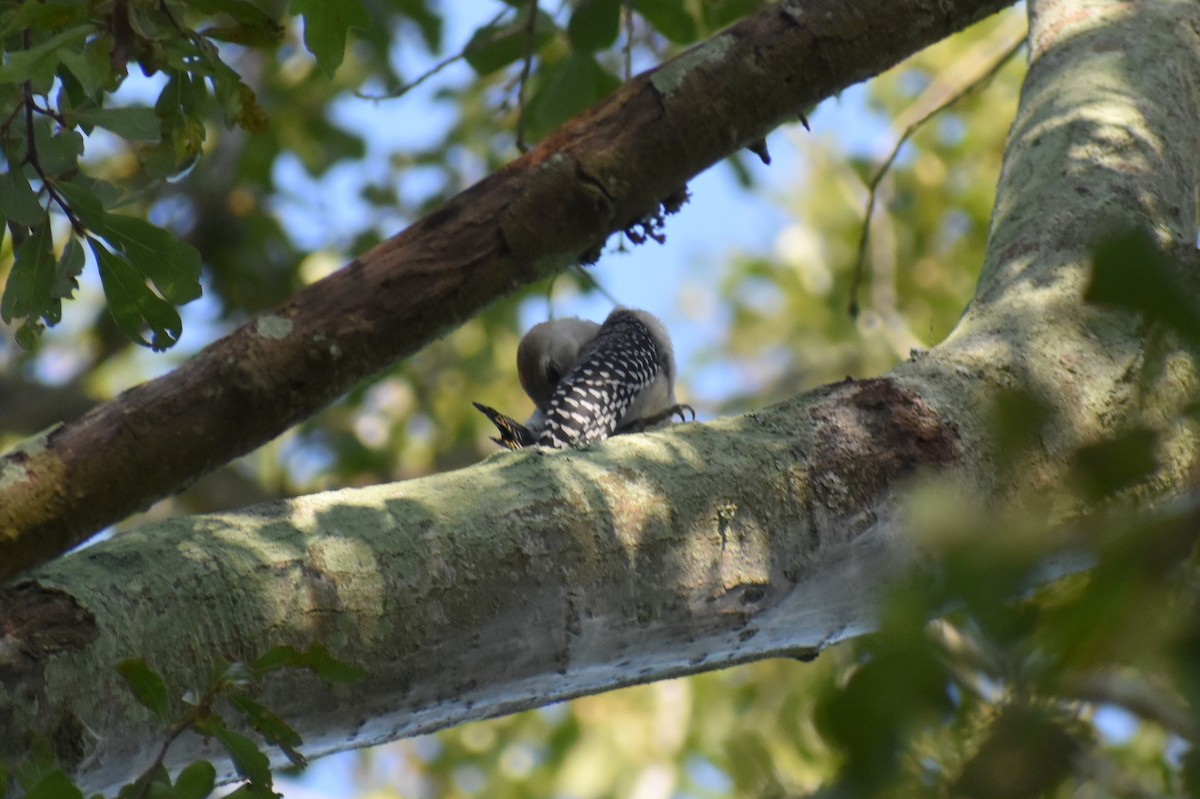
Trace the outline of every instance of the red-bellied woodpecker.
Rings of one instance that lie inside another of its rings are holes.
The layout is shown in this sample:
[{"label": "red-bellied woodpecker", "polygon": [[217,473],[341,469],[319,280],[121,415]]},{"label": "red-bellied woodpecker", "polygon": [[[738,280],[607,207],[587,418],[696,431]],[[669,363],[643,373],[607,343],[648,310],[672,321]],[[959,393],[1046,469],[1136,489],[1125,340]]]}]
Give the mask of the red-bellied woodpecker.
[{"label": "red-bellied woodpecker", "polygon": [[613,310],[602,326],[574,318],[541,323],[528,332],[518,348],[518,370],[521,382],[537,409],[524,425],[488,407],[475,404],[500,430],[499,444],[514,449],[535,444],[557,448],[585,446],[615,434],[641,431],[660,425],[676,415],[685,420],[691,406],[677,404],[674,393],[675,365],[670,338],[661,322],[646,311],[621,309]]}]

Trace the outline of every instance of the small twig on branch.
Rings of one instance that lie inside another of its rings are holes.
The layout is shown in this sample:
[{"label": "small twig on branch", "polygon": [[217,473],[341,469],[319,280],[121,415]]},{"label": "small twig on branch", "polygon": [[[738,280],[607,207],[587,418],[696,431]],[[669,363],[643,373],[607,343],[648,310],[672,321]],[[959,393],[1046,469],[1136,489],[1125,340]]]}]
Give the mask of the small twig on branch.
[{"label": "small twig on branch", "polygon": [[870,226],[877,199],[879,185],[890,170],[903,145],[930,119],[991,80],[1008,61],[1025,45],[1027,33],[1023,31],[982,72],[951,85],[935,84],[926,93],[927,97],[919,99],[913,106],[929,105],[927,110],[922,113],[901,132],[883,163],[867,183],[868,199],[861,230],[849,293],[850,297],[848,309],[851,317],[856,317],[859,311],[858,296],[865,270],[866,252],[870,235]]},{"label": "small twig on branch", "polygon": [[525,93],[534,54],[536,42],[536,25],[539,9],[538,0],[530,0],[529,16],[526,25],[525,52],[517,88],[518,110],[518,117],[516,127],[516,147],[522,153],[529,151],[529,145],[524,141],[525,116],[526,112]]},{"label": "small twig on branch", "polygon": [[[491,38],[469,43],[457,53],[447,57],[437,63],[413,80],[388,93],[375,95],[359,91],[354,92],[355,97],[365,100],[374,101],[380,101],[398,98],[421,85],[430,78],[437,74],[447,67],[470,55],[491,42]],[[490,27],[496,25],[508,12],[508,8],[501,10],[482,27]]]},{"label": "small twig on branch", "polygon": [[35,103],[33,107],[34,112],[39,113],[52,119],[61,126],[67,126],[67,121],[63,116],[53,109],[40,106]]},{"label": "small twig on branch", "polygon": [[[23,84],[23,90],[27,143],[25,162],[32,166],[41,180],[49,196],[61,209],[71,224],[74,231],[80,235],[85,234],[85,228],[55,188],[53,178],[46,173],[39,162],[36,143],[36,135],[33,116],[36,109],[31,81],[27,80]],[[24,50],[29,48],[29,30],[25,30],[22,35]]]}]

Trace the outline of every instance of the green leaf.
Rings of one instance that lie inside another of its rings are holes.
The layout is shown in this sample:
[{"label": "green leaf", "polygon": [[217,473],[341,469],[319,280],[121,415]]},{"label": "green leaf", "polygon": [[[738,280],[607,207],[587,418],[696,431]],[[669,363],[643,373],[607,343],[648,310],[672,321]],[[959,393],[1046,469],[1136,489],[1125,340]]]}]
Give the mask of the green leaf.
[{"label": "green leaf", "polygon": [[201,297],[202,290],[199,280],[201,269],[201,259],[198,251],[169,232],[137,217],[118,214],[108,214],[104,230],[96,230],[110,243],[119,248],[141,275],[151,280],[164,298],[176,305],[181,305]]},{"label": "green leaf", "polygon": [[402,15],[417,25],[421,33],[422,39],[431,52],[437,52],[441,46],[443,23],[441,14],[430,9],[424,0],[395,0]]},{"label": "green leaf", "polygon": [[158,763],[148,771],[142,774],[132,783],[123,786],[118,795],[118,799],[131,799],[135,797],[149,799],[173,799],[170,776],[163,764]]},{"label": "green leaf", "polygon": [[1076,451],[1074,458],[1075,473],[1082,479],[1091,496],[1098,501],[1120,490],[1134,485],[1147,479],[1158,466],[1157,456],[1159,440],[1155,432],[1148,429],[1133,429],[1112,439],[1083,447]]},{"label": "green leaf", "polygon": [[633,7],[647,22],[671,42],[678,44],[690,44],[697,39],[699,32],[696,21],[681,0],[634,0]]},{"label": "green leaf", "polygon": [[353,27],[364,29],[371,27],[371,20],[360,0],[340,0],[333,2],[326,0],[291,0],[289,7],[290,13],[304,17],[304,36],[305,46],[315,57],[323,72],[331,77],[344,58],[348,28]]},{"label": "green leaf", "polygon": [[72,209],[91,233],[103,239],[127,261],[142,277],[150,280],[167,301],[176,305],[182,305],[201,296],[200,274],[201,264],[199,252],[170,232],[141,219],[126,215],[109,213],[91,190],[77,183],[61,183],[58,190],[70,201]]},{"label": "green leaf", "polygon": [[42,206],[21,169],[13,169],[10,164],[10,170],[0,175],[0,211],[6,218],[29,227],[37,226],[46,218],[47,212]]},{"label": "green leaf", "polygon": [[718,1],[707,6],[707,10],[712,14],[711,21],[711,27],[715,29],[724,27],[747,16],[762,5],[762,0],[716,0]]},{"label": "green leaf", "polygon": [[226,795],[225,799],[277,799],[277,795],[272,788],[258,785],[251,783],[245,783],[231,793]]},{"label": "green leaf", "polygon": [[70,237],[56,265],[54,285],[52,291],[52,295],[60,299],[70,299],[78,288],[78,277],[83,271],[85,264],[85,258],[83,249],[76,238]]},{"label": "green leaf", "polygon": [[619,80],[604,70],[590,54],[573,52],[560,63],[545,70],[547,81],[530,99],[527,109],[527,120],[529,136],[534,140],[542,138],[572,116],[588,107],[614,90],[619,84]]},{"label": "green leaf", "polygon": [[60,770],[57,759],[48,741],[40,736],[35,736],[28,748],[26,758],[15,767],[13,775],[18,783],[27,793],[41,782]]},{"label": "green leaf", "polygon": [[72,27],[25,50],[8,51],[5,63],[0,64],[0,83],[18,83],[30,80],[49,83],[60,59],[59,50],[82,40],[95,31],[90,23]]},{"label": "green leaf", "polygon": [[334,658],[323,646],[316,644],[305,652],[299,652],[292,647],[284,646],[273,647],[254,662],[253,669],[258,676],[282,668],[306,668],[327,682],[348,684],[362,680],[366,675],[362,670]]},{"label": "green leaf", "polygon": [[82,135],[74,129],[52,126],[49,120],[40,120],[34,127],[38,158],[38,162],[44,172],[52,176],[57,176],[78,170],[78,158],[83,152],[84,144]]},{"label": "green leaf", "polygon": [[204,736],[216,738],[228,752],[235,768],[241,776],[260,786],[271,786],[272,780],[268,758],[250,739],[229,729],[219,717],[210,716],[197,722],[194,728]]},{"label": "green leaf", "polygon": [[264,706],[246,697],[238,695],[229,695],[227,698],[231,705],[242,714],[250,725],[254,729],[268,742],[278,747],[294,765],[301,767],[306,766],[307,760],[295,749],[302,744],[302,737],[283,720]]},{"label": "green leaf", "polygon": [[55,770],[40,781],[26,793],[25,799],[82,799],[83,794],[68,778],[61,770]]},{"label": "green leaf", "polygon": [[174,799],[204,799],[212,793],[215,785],[215,769],[209,761],[200,760],[190,764],[181,771],[174,785]]},{"label": "green leaf", "polygon": [[3,297],[0,301],[0,318],[7,322],[23,318],[34,321],[40,318],[52,326],[61,319],[61,301],[54,296],[55,278],[55,258],[53,250],[53,238],[48,221],[34,228],[32,234],[23,240],[15,249],[13,264],[6,283]]},{"label": "green leaf", "polygon": [[[173,306],[153,293],[146,284],[144,279],[125,257],[109,251],[95,238],[89,237],[88,242],[97,261],[109,311],[117,325],[129,338],[155,350],[164,350],[176,344],[182,328],[181,318]],[[143,328],[149,328],[152,334],[148,343],[142,335]]]},{"label": "green leaf", "polygon": [[239,25],[213,26],[205,28],[200,32],[203,36],[220,41],[237,44],[248,47],[259,47],[273,45],[277,43],[282,39],[283,29],[276,26],[266,27]]},{"label": "green leaf", "polygon": [[350,684],[360,681],[366,677],[365,671],[335,659],[323,646],[315,645],[300,658],[300,665],[309,669],[320,678],[330,683]]},{"label": "green leaf", "polygon": [[195,116],[202,113],[204,99],[206,95],[203,79],[195,79],[188,73],[171,69],[168,73],[170,77],[157,98],[154,110],[163,119],[180,112],[189,116]]},{"label": "green leaf", "polygon": [[157,114],[150,107],[124,107],[122,108],[99,108],[77,109],[71,112],[70,117],[82,124],[102,127],[130,141],[157,141],[160,137],[161,121]]},{"label": "green leaf", "polygon": [[592,52],[612,46],[617,38],[620,26],[621,0],[584,0],[573,11],[567,29],[572,46],[581,51]]},{"label": "green leaf", "polygon": [[1196,303],[1192,289],[1184,284],[1180,276],[1180,266],[1165,254],[1151,236],[1142,231],[1133,231],[1110,238],[1097,247],[1093,257],[1092,280],[1084,295],[1087,301],[1137,312],[1152,321],[1160,321],[1174,328],[1194,344],[1200,344],[1200,306]]},{"label": "green leaf", "polygon": [[[482,76],[490,74],[524,57],[528,47],[527,14],[520,14],[516,22],[506,25],[490,25],[479,28],[464,48],[465,59],[475,72]],[[539,9],[534,25],[534,36],[533,51],[537,51],[551,38],[557,29],[552,18]]]},{"label": "green leaf", "polygon": [[137,700],[158,718],[165,722],[170,720],[170,701],[166,686],[161,676],[143,661],[139,659],[127,659],[118,664],[117,671],[125,680]]},{"label": "green leaf", "polygon": [[290,646],[277,646],[271,648],[254,662],[252,668],[258,676],[278,669],[297,665],[301,659],[302,655]]},{"label": "green leaf", "polygon": [[273,25],[277,24],[271,16],[255,5],[245,0],[189,0],[188,5],[191,9],[206,14],[214,15],[224,13],[241,24],[256,26]]},{"label": "green leaf", "polygon": [[75,77],[88,95],[94,96],[109,84],[112,78],[111,61],[109,55],[102,46],[96,46],[102,41],[98,38],[89,42],[82,51],[64,50],[60,52],[60,60]]},{"label": "green leaf", "polygon": [[213,81],[215,95],[222,108],[227,125],[237,125],[252,132],[266,132],[269,127],[269,119],[265,111],[258,105],[256,96],[253,90],[241,81],[237,73],[222,64],[220,68],[216,70]]}]

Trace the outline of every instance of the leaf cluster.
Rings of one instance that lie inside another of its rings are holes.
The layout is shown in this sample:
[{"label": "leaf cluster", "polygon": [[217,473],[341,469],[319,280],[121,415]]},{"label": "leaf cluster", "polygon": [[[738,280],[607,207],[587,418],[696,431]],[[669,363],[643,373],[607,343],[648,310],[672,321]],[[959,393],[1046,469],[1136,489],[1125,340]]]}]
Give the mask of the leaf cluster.
[{"label": "leaf cluster", "polygon": [[[269,758],[254,740],[233,728],[227,716],[257,733],[266,744],[277,747],[295,767],[302,768],[308,763],[298,749],[303,741],[297,732],[275,713],[252,697],[263,677],[285,668],[308,670],[329,683],[349,684],[363,679],[362,671],[335,659],[319,644],[303,652],[284,645],[272,648],[250,664],[237,661],[214,666],[208,686],[201,692],[188,690],[176,704],[162,676],[141,659],[126,659],[116,667],[135,699],[161,723],[166,733],[157,758],[139,777],[119,790],[116,799],[206,799],[216,788],[217,772],[213,764],[202,759],[185,766],[173,780],[163,764],[169,747],[183,732],[190,731],[215,740],[223,747],[243,784],[227,796],[242,799],[275,799],[280,795],[275,791]],[[45,742],[34,747],[29,760],[11,772],[29,799],[83,799],[83,795],[62,770]],[[6,774],[0,769],[0,799],[4,796],[7,784]]]},{"label": "leaf cluster", "polygon": [[[268,123],[251,90],[226,61],[219,43],[260,44],[277,42],[283,29],[259,8],[243,0],[201,0],[148,3],[113,0],[98,3],[54,0],[34,3],[6,3],[0,6],[0,32],[8,58],[0,70],[0,147],[6,167],[0,212],[13,242],[12,262],[0,307],[0,319],[20,323],[16,338],[23,347],[32,347],[43,328],[61,320],[63,300],[74,296],[85,261],[83,243],[95,261],[114,322],[128,337],[155,349],[165,349],[177,342],[182,326],[177,307],[199,297],[200,258],[196,251],[169,232],[139,217],[117,212],[134,199],[120,187],[88,176],[83,169],[86,143],[101,129],[135,146],[143,181],[159,181],[188,169],[200,155],[205,137],[205,111],[210,100],[218,105],[228,124],[259,132]],[[122,103],[113,96],[135,64],[145,76],[161,75],[165,80],[154,106]],[[71,227],[56,234],[51,212],[65,216]]]}]

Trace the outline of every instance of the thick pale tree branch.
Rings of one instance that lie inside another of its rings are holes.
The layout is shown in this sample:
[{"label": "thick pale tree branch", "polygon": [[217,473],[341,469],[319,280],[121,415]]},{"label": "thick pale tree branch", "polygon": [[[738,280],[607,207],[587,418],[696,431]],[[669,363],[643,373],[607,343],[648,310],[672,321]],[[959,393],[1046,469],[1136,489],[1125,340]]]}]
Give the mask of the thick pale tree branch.
[{"label": "thick pale tree branch", "polygon": [[143,508],[217,466],[261,445],[362,381],[465,320],[493,300],[594,253],[609,234],[632,226],[672,204],[691,177],[812,105],[1005,6],[1011,0],[805,0],[776,2],[662,67],[631,80],[614,95],[568,123],[535,150],[467,190],[407,230],[296,295],[290,302],[215,343],[168,376],[136,387],[69,424],[36,437],[0,461],[0,580],[59,555],[97,530]]},{"label": "thick pale tree branch", "polygon": [[[302,675],[284,675],[267,683],[265,702],[300,729],[311,754],[370,744],[594,691],[775,655],[803,656],[869,627],[884,576],[906,562],[912,546],[899,508],[910,479],[930,470],[955,476],[977,496],[994,498],[1054,486],[1062,515],[1083,510],[1063,486],[1072,452],[1137,424],[1162,432],[1161,468],[1142,489],[1142,497],[1170,496],[1188,485],[1198,445],[1176,412],[1196,395],[1192,358],[1162,343],[1144,347],[1138,319],[1088,306],[1081,300],[1094,240],[1112,230],[1138,225],[1183,248],[1194,246],[1200,149],[1200,10],[1189,0],[1142,2],[1031,2],[1032,62],[1006,153],[987,256],[976,299],[948,341],[879,379],[840,383],[750,415],[610,441],[585,452],[505,452],[472,468],[410,482],[310,496],[234,514],[181,518],[135,531],[45,566],[0,598],[0,758],[18,755],[28,730],[51,738],[73,774],[91,790],[114,786],[149,759],[158,741],[154,723],[121,689],[111,665],[135,653],[147,659],[179,690],[203,682],[214,657],[252,658],[270,646],[323,644],[370,674],[363,685],[332,689]],[[1030,392],[1053,409],[1022,462],[998,469],[987,411],[996,394],[1010,389]],[[184,736],[172,763],[214,751],[196,736]]]}]

